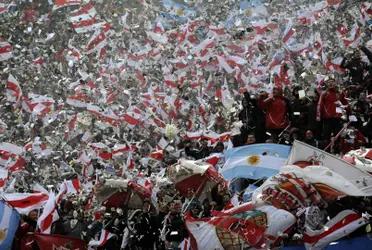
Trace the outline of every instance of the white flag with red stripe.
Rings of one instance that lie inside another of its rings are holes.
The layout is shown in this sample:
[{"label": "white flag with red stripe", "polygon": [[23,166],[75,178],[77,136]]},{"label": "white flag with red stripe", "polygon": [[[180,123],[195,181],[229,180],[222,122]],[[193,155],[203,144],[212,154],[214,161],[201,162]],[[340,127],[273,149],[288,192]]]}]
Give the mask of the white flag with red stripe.
[{"label": "white flag with red stripe", "polygon": [[133,111],[128,111],[128,112],[124,114],[122,118],[125,122],[129,124],[129,125],[136,126],[142,123],[142,116],[139,114]]},{"label": "white flag with red stripe", "polygon": [[25,214],[27,215],[33,210],[42,208],[47,201],[49,197],[48,198],[48,194],[40,193],[7,193],[3,194],[3,196],[6,201],[21,214]]},{"label": "white flag with red stripe", "polygon": [[41,215],[38,219],[37,224],[41,233],[47,234],[51,234],[51,229],[53,222],[58,221],[59,217],[56,205],[56,197],[54,193],[50,191],[49,196],[49,198],[43,209],[43,211]]},{"label": "white flag with red stripe", "polygon": [[82,3],[82,0],[55,0],[54,3],[53,10],[57,10],[57,9],[70,6],[79,5]]},{"label": "white flag with red stripe", "polygon": [[99,107],[95,105],[89,104],[87,106],[87,110],[96,116],[99,120],[103,122],[108,123],[113,126],[118,126],[121,122],[121,118],[112,111],[111,109],[107,108],[103,110]]},{"label": "white flag with red stripe", "polygon": [[66,193],[69,194],[76,194],[80,192],[81,186],[80,182],[78,178],[72,180],[68,180],[64,182],[66,187]]},{"label": "white flag with red stripe", "polygon": [[338,214],[328,222],[324,226],[321,230],[311,230],[310,228],[306,228],[304,235],[304,240],[306,249],[323,249],[331,242],[336,241],[341,238],[348,235],[357,229],[364,225],[368,224],[368,219],[363,217],[355,212],[351,210],[344,210]]},{"label": "white flag with red stripe", "polygon": [[76,114],[69,118],[69,119],[66,125],[66,127],[64,135],[64,139],[67,140],[68,140],[74,137],[78,134],[77,131],[77,114]]},{"label": "white flag with red stripe", "polygon": [[55,102],[54,99],[49,97],[35,94],[29,94],[28,97],[23,98],[22,107],[24,111],[31,113],[35,115],[44,116],[49,113],[53,110],[53,106]]},{"label": "white flag with red stripe", "polygon": [[101,232],[100,239],[98,240],[92,240],[87,244],[91,247],[101,247],[105,245],[109,239],[113,237],[115,235],[104,229],[103,228]]},{"label": "white flag with red stripe", "polygon": [[86,46],[86,53],[89,54],[96,52],[100,52],[100,50],[104,48],[107,44],[107,34],[110,29],[110,25],[106,23],[104,24],[102,24],[102,28],[96,31],[93,35],[89,41]]},{"label": "white flag with red stripe", "polygon": [[293,28],[293,24],[292,20],[289,20],[287,24],[287,26],[283,34],[283,38],[282,39],[283,43],[287,44],[293,36],[295,33],[295,29]]},{"label": "white flag with red stripe", "polygon": [[10,172],[18,171],[24,168],[26,162],[22,155],[24,152],[23,148],[13,144],[5,142],[1,143],[0,144],[0,166],[2,166],[8,170]]},{"label": "white flag with red stripe", "polygon": [[5,41],[0,41],[0,61],[4,61],[9,59],[13,57],[12,51],[12,47],[10,43]]},{"label": "white flag with red stripe", "polygon": [[181,242],[181,244],[179,245],[179,249],[184,250],[191,250],[190,237],[186,238]]},{"label": "white flag with red stripe", "polygon": [[9,74],[9,75],[6,88],[6,93],[7,99],[9,102],[13,102],[17,103],[21,100],[22,94],[22,90],[17,80],[13,75]]},{"label": "white flag with red stripe", "polygon": [[92,2],[90,2],[79,9],[75,11],[70,14],[70,22],[71,22],[74,29],[77,33],[84,33],[95,30],[101,27],[104,23],[105,22],[99,22],[98,19],[97,13],[94,6]]}]

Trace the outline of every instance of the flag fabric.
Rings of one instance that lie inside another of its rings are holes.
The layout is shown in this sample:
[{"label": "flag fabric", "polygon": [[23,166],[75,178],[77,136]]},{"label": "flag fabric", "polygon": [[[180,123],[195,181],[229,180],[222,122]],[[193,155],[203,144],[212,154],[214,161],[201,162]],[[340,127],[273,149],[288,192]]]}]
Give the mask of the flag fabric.
[{"label": "flag fabric", "polygon": [[28,235],[26,240],[24,240],[24,245],[20,247],[23,250],[32,250],[33,242],[37,245],[39,249],[46,250],[64,250],[68,249],[79,250],[87,250],[87,246],[85,242],[83,240],[71,237],[60,235],[53,235],[38,233],[33,233],[35,234]]},{"label": "flag fabric", "polygon": [[82,0],[55,0],[54,3],[53,10],[56,10],[61,8],[70,6],[79,5],[82,3]]},{"label": "flag fabric", "polygon": [[288,43],[292,37],[295,33],[295,29],[293,28],[293,24],[292,20],[289,20],[287,24],[286,28],[283,34],[283,38],[282,39],[283,43],[288,44]]},{"label": "flag fabric", "polygon": [[[305,175],[310,175],[317,179],[324,178],[325,170],[332,171],[334,177],[324,180],[325,184],[336,186],[339,186],[340,191],[345,192],[349,195],[354,196],[372,196],[372,176],[359,169],[347,162],[331,154],[302,142],[296,140],[293,144],[287,163],[289,165],[297,165],[304,169],[303,171],[307,171]],[[300,166],[306,164],[310,167],[312,165],[321,166],[317,168],[314,167],[310,169],[306,170],[306,166]],[[288,171],[293,171],[289,169]],[[348,186],[348,188],[344,187]]]},{"label": "flag fabric", "polygon": [[11,249],[12,243],[20,221],[20,215],[11,207],[4,201],[0,201],[0,232],[1,236],[0,241],[0,249]]},{"label": "flag fabric", "polygon": [[76,194],[80,192],[81,186],[81,184],[78,178],[72,180],[68,180],[64,182],[66,186],[66,193]]},{"label": "flag fabric", "polygon": [[167,177],[175,184],[175,188],[178,190],[181,195],[188,196],[191,190],[194,194],[195,192],[196,197],[201,197],[209,193],[212,188],[218,185],[226,186],[226,182],[223,177],[219,174],[215,168],[209,164],[188,160],[181,159],[178,163],[169,167],[167,173]]},{"label": "flag fabric", "polygon": [[98,106],[90,104],[87,105],[87,110],[96,116],[100,121],[104,122],[113,126],[118,126],[121,122],[121,118],[110,109],[109,108],[103,109]]},{"label": "flag fabric", "polygon": [[91,247],[101,247],[105,245],[109,239],[113,237],[115,235],[104,229],[102,229],[101,234],[99,240],[92,240],[87,244]]},{"label": "flag fabric", "polygon": [[24,111],[31,113],[35,115],[44,116],[52,111],[54,103],[55,103],[54,99],[47,96],[40,95],[36,94],[29,94],[28,97],[23,97],[22,107]]},{"label": "flag fabric", "polygon": [[24,152],[23,148],[13,144],[5,142],[1,143],[0,144],[0,166],[2,166],[10,172],[18,171],[23,169],[25,167],[26,163],[25,159],[21,156]]},{"label": "flag fabric", "polygon": [[347,153],[343,156],[343,160],[344,160],[358,168],[367,173],[368,173],[372,174],[372,149],[370,148],[365,148],[367,149],[362,149],[352,150]]},{"label": "flag fabric", "polygon": [[24,147],[24,150],[26,151],[33,152],[31,153],[39,157],[47,157],[52,153],[52,149],[48,148],[46,144],[40,141],[40,137],[35,137],[34,141],[32,142],[27,143]]},{"label": "flag fabric", "polygon": [[6,88],[6,93],[7,99],[8,101],[17,103],[21,100],[22,94],[22,90],[17,80],[13,75],[9,74],[9,75]]},{"label": "flag fabric", "polygon": [[[355,236],[350,238],[346,238],[346,237],[338,241],[334,241],[329,244],[326,248],[328,250],[348,250],[352,249],[363,250],[370,250],[370,244],[371,240],[370,239],[367,235],[362,235],[364,236]],[[305,250],[307,249],[302,244],[298,245],[285,246],[281,249],[286,250]]]},{"label": "flag fabric", "polygon": [[101,51],[107,44],[107,32],[109,31],[110,27],[109,25],[105,23],[106,24],[102,24],[102,28],[99,29],[95,31],[95,32],[91,38],[88,42],[86,46],[86,53],[89,54]]},{"label": "flag fabric", "polygon": [[12,52],[12,47],[10,43],[5,41],[1,41],[0,39],[0,61],[4,61],[9,59],[13,57]]},{"label": "flag fabric", "polygon": [[[185,224],[190,234],[191,249],[234,249],[246,245],[253,247],[258,247],[261,249],[269,249],[271,243],[276,241],[280,237],[279,232],[283,233],[290,229],[296,221],[294,216],[285,210],[277,209],[271,206],[264,206],[256,208],[252,203],[246,203],[239,206],[217,213],[213,217],[205,219],[196,219],[190,216],[186,216]],[[270,239],[268,242],[266,239]]]},{"label": "flag fabric", "polygon": [[44,207],[42,213],[38,219],[37,224],[39,229],[41,233],[50,234],[51,230],[52,224],[59,219],[59,217],[56,205],[56,197],[54,193],[50,191],[49,195],[49,198]]},{"label": "flag fabric", "polygon": [[281,167],[285,165],[290,152],[290,146],[275,144],[255,144],[234,148],[226,151],[225,158],[225,163],[220,172],[226,180],[231,180],[235,178],[241,178],[258,179],[270,177],[278,173]]},{"label": "flag fabric", "polygon": [[27,215],[33,210],[42,208],[47,201],[48,199],[48,194],[40,193],[6,193],[4,194],[3,195],[4,199],[8,202],[8,204],[17,210],[20,214],[24,214]]},{"label": "flag fabric", "polygon": [[307,226],[304,235],[304,240],[306,249],[324,249],[328,244],[341,238],[348,235],[359,228],[367,224],[368,224],[368,220],[355,212],[351,210],[344,210],[339,213],[333,218],[329,221],[319,230],[312,230]]},{"label": "flag fabric", "polygon": [[0,190],[2,190],[6,184],[8,177],[8,170],[4,169],[5,168],[0,168]]},{"label": "flag fabric", "polygon": [[70,22],[71,22],[74,29],[77,33],[84,33],[95,30],[101,27],[104,23],[105,22],[99,22],[98,19],[97,13],[94,6],[92,2],[89,2],[89,3],[83,6],[79,9],[75,11],[70,14]]},{"label": "flag fabric", "polygon": [[190,237],[186,238],[180,243],[182,244],[180,244],[178,249],[185,250],[191,250]]}]

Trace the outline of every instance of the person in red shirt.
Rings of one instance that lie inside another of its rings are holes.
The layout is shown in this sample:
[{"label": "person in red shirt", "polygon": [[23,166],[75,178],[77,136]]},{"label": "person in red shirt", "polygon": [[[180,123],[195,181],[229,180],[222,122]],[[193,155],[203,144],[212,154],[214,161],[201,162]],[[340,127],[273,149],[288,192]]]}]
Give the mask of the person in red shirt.
[{"label": "person in red shirt", "polygon": [[340,106],[340,103],[345,106],[349,104],[348,103],[343,93],[340,93],[336,87],[334,78],[330,77],[331,78],[326,79],[325,83],[327,88],[320,96],[317,107],[317,114],[316,121],[322,121],[323,135],[323,140],[329,140],[332,135],[332,133],[334,137],[340,130],[342,126],[342,121],[341,119],[342,113],[338,112],[336,108]]},{"label": "person in red shirt", "polygon": [[265,113],[265,126],[267,131],[276,139],[279,134],[285,129],[289,126],[290,122],[290,113],[291,115],[289,101],[283,95],[282,89],[278,87],[274,87],[272,94],[267,97],[261,96],[259,100],[259,106]]}]

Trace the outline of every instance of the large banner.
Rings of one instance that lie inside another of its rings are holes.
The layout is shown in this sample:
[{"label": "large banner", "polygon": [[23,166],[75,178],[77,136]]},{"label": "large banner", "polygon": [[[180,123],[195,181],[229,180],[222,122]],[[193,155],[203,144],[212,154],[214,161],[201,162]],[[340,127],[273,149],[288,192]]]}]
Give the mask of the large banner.
[{"label": "large banner", "polygon": [[[87,246],[85,242],[82,240],[66,236],[58,235],[49,235],[45,234],[35,233],[36,234],[29,235],[27,236],[27,240],[24,241],[25,244],[20,248],[23,250],[31,250],[33,246],[35,244],[40,248],[38,249],[47,250],[87,250]],[[31,242],[34,241],[34,244],[30,244],[29,243]]]},{"label": "large banner", "polygon": [[292,147],[292,149],[288,158],[287,165],[293,165],[299,162],[310,162],[315,165],[323,166],[331,170],[350,182],[350,184],[358,189],[363,192],[364,196],[372,196],[372,177],[354,166],[339,158],[322,150],[318,149],[300,141],[295,141]]}]

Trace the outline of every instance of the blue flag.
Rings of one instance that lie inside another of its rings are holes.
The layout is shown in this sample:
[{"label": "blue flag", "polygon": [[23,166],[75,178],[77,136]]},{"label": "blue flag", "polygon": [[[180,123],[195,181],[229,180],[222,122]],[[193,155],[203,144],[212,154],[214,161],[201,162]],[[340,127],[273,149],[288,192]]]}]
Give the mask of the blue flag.
[{"label": "blue flag", "polygon": [[247,178],[256,180],[270,177],[278,173],[280,168],[285,164],[289,155],[291,147],[289,146],[278,144],[256,144],[239,147],[228,150],[225,154],[225,163],[223,167],[220,171],[225,179],[230,180],[237,178]]},{"label": "blue flag", "polygon": [[20,221],[20,216],[17,211],[8,205],[3,201],[0,201],[0,249],[10,249],[12,245],[13,240]]}]

